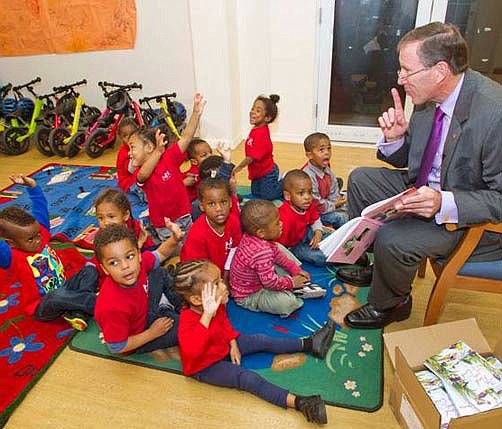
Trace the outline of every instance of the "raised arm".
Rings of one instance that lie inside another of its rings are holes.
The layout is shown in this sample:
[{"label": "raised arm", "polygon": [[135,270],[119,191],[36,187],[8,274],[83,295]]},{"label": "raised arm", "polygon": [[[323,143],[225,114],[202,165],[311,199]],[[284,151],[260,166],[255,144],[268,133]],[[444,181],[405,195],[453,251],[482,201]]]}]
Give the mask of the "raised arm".
[{"label": "raised arm", "polygon": [[206,103],[203,96],[198,92],[194,97],[194,103],[192,113],[187,124],[186,128],[184,129],[178,144],[181,152],[185,152],[187,150],[188,146],[194,135],[205,107]]},{"label": "raised arm", "polygon": [[156,141],[156,145],[154,150],[151,155],[138,170],[137,177],[137,182],[140,184],[144,183],[150,177],[162,156],[165,151],[166,146],[168,142],[164,134],[157,130],[155,135]]}]

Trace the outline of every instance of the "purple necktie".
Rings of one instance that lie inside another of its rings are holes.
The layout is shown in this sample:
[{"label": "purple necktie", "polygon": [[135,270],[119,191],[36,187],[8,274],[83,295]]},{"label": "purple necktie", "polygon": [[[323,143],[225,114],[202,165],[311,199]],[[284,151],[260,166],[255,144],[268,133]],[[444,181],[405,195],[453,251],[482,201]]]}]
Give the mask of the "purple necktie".
[{"label": "purple necktie", "polygon": [[434,117],[434,122],[428,142],[422,157],[419,173],[415,183],[415,187],[418,188],[428,183],[428,177],[432,168],[434,159],[440,145],[443,120],[445,114],[438,105],[436,109]]}]

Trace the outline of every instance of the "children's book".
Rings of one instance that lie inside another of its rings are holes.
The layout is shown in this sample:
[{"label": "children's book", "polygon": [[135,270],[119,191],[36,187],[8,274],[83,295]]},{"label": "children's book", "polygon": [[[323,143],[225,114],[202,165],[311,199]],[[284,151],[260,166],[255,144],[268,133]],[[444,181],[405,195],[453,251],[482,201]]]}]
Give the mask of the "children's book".
[{"label": "children's book", "polygon": [[353,264],[366,250],[374,241],[378,228],[383,224],[399,217],[403,217],[406,214],[396,211],[396,205],[402,201],[403,197],[414,193],[417,189],[412,187],[399,194],[384,200],[375,203],[367,207],[362,211],[361,216],[350,220],[319,243],[319,248],[326,256],[328,262]]}]

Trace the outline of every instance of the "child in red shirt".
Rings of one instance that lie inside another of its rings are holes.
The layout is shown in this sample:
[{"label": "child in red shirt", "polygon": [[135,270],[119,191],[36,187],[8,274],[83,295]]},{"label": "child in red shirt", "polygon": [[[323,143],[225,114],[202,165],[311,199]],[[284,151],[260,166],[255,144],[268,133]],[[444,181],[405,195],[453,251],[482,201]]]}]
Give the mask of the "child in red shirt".
[{"label": "child in red shirt", "polygon": [[204,140],[199,138],[193,138],[187,149],[188,158],[190,162],[190,167],[187,171],[183,172],[184,179],[183,180],[187,190],[190,202],[192,202],[197,199],[197,190],[201,179],[199,175],[199,168],[202,162],[212,154],[212,150],[208,143]]},{"label": "child in red shirt", "polygon": [[21,285],[19,298],[20,304],[28,314],[41,321],[50,321],[61,316],[77,330],[87,329],[87,320],[93,315],[96,298],[96,290],[98,277],[96,269],[92,265],[86,266],[87,260],[75,250],[69,257],[52,248],[50,244],[50,224],[46,198],[34,179],[20,174],[9,176],[14,183],[26,186],[32,203],[32,214],[28,213],[16,206],[10,206],[0,211],[0,245],[0,268],[11,271]]},{"label": "child in red shirt", "polygon": [[237,166],[234,170],[234,176],[247,166],[248,168],[248,176],[251,181],[251,190],[252,194],[259,198],[270,200],[278,199],[282,198],[282,179],[279,178],[279,170],[273,159],[273,147],[268,124],[274,121],[277,115],[277,103],[281,97],[272,93],[271,97],[261,96],[257,97],[251,109],[249,116],[250,123],[253,127],[250,132],[245,144],[245,158]]},{"label": "child in red shirt", "polygon": [[146,203],[146,198],[143,191],[136,185],[133,175],[134,169],[131,165],[130,155],[129,153],[130,149],[128,144],[129,138],[138,128],[138,125],[134,119],[130,117],[124,117],[120,122],[117,130],[116,139],[116,143],[120,145],[117,154],[116,163],[118,182],[118,186],[125,192],[137,197],[141,203]]},{"label": "child in red shirt", "polygon": [[228,181],[220,177],[203,179],[199,187],[199,203],[203,214],[194,223],[190,229],[180,253],[181,262],[198,259],[208,259],[217,266],[223,274],[224,280],[228,285],[228,272],[231,258],[242,237],[240,219],[231,213],[232,193]]},{"label": "child in red shirt", "polygon": [[171,219],[180,226],[183,231],[187,232],[192,223],[190,202],[184,184],[180,166],[186,159],[185,152],[191,140],[204,109],[205,102],[201,94],[195,94],[193,112],[179,141],[166,148],[168,143],[163,134],[147,129],[139,129],[131,136],[129,142],[132,165],[137,168],[134,174],[137,183],[143,190],[147,196],[150,220],[158,235],[160,241],[164,241],[171,235],[171,231],[164,226],[164,218]]},{"label": "child in red shirt", "polygon": [[335,331],[335,324],[331,319],[321,328],[307,338],[275,338],[260,334],[252,335],[241,335],[234,330],[227,315],[225,306],[229,298],[227,286],[221,277],[221,272],[218,267],[206,260],[196,260],[179,264],[174,279],[174,290],[183,298],[187,305],[181,311],[178,333],[181,362],[184,374],[203,382],[219,386],[232,387],[250,392],[278,406],[295,408],[303,413],[308,421],[327,424],[325,404],[319,395],[305,397],[296,395],[265,380],[256,373],[241,367],[241,356],[263,351],[271,353],[292,353],[304,351],[320,359],[324,358],[330,348]]},{"label": "child in red shirt", "polygon": [[326,265],[326,257],[319,248],[319,243],[323,236],[323,228],[317,208],[313,198],[311,179],[307,173],[298,169],[288,171],[284,179],[284,202],[279,209],[280,217],[283,226],[281,235],[277,241],[290,250],[300,261],[312,264],[321,267]]},{"label": "child in red shirt", "polygon": [[173,233],[169,239],[162,243],[156,251],[140,253],[135,237],[127,227],[115,224],[108,225],[97,232],[94,242],[96,256],[107,276],[96,301],[95,318],[102,331],[106,344],[112,353],[148,352],[173,346],[177,343],[177,332],[179,301],[170,301],[170,305],[161,305],[162,294],[170,298],[173,294],[171,288],[171,279],[166,270],[158,267],[177,247],[183,234],[176,224],[166,221],[166,227],[171,228]]}]

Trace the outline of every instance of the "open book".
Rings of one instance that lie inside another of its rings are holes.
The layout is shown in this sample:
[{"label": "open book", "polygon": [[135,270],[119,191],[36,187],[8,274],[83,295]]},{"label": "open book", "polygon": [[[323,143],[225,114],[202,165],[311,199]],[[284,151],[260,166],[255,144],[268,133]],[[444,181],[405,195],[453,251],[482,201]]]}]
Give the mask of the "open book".
[{"label": "open book", "polygon": [[414,193],[417,189],[412,187],[395,196],[389,198],[375,203],[365,208],[362,212],[360,217],[352,219],[321,241],[319,245],[320,250],[326,255],[328,262],[343,263],[354,264],[374,240],[378,229],[382,224],[402,216],[405,214],[397,211],[395,207],[397,203],[401,201],[404,196]]}]

